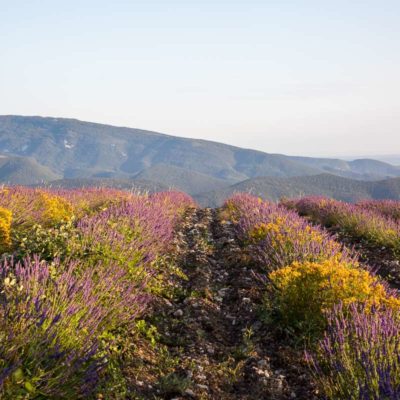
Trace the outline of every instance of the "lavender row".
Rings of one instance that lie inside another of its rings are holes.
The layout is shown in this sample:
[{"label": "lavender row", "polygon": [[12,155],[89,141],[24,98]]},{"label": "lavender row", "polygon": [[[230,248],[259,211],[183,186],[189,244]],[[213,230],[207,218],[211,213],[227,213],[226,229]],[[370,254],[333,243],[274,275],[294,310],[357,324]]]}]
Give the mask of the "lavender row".
[{"label": "lavender row", "polygon": [[[151,287],[156,262],[169,252],[175,228],[186,208],[195,205],[189,196],[174,192],[151,195],[143,195],[105,190],[63,191],[46,191],[23,188],[4,189],[0,194],[0,219],[12,238],[0,266],[0,398],[34,398],[38,397],[75,399],[88,397],[106,377],[116,332],[128,332],[135,328],[136,318],[144,314],[152,298]],[[40,248],[41,256],[33,254]]]},{"label": "lavender row", "polygon": [[[357,258],[345,252],[335,240],[320,228],[311,226],[287,207],[300,209],[304,215],[323,218],[326,225],[337,224],[337,216],[343,209],[342,205],[327,199],[306,199],[284,204],[287,210],[248,195],[241,194],[235,196],[226,202],[222,216],[232,221],[239,239],[253,261],[262,266],[266,272],[265,279],[268,288],[265,305],[278,326],[282,326],[293,335],[300,335],[311,350],[306,357],[312,369],[315,381],[327,399],[376,400],[381,399],[398,400],[400,395],[400,301],[396,292],[390,290],[384,282],[358,265]],[[354,206],[345,209],[354,212],[359,211],[354,220],[359,221],[361,215],[372,215],[373,224],[378,225],[383,217],[370,210],[366,211]]]},{"label": "lavender row", "polygon": [[255,197],[245,194],[238,194],[226,201],[224,208],[228,218],[233,221],[236,233],[240,241],[245,245],[245,249],[253,261],[263,266],[269,271],[286,266],[294,262],[311,261],[320,261],[333,258],[344,261],[354,261],[355,257],[345,248],[335,241],[333,237],[321,228],[312,226],[305,219],[300,217],[296,212],[288,210],[282,206],[262,201]]},{"label": "lavender row", "polygon": [[349,235],[366,241],[373,246],[383,246],[392,250],[396,255],[400,256],[400,222],[388,217],[384,215],[373,207],[363,207],[356,205],[320,197],[307,197],[297,200],[287,201],[283,203],[286,207],[295,209],[302,215],[306,216],[314,222],[319,223],[325,226],[337,228]]},{"label": "lavender row", "polygon": [[364,200],[366,201],[361,201],[356,204],[358,208],[359,207],[363,209],[370,210],[377,212],[381,214],[386,217],[399,221],[400,219],[400,201],[390,200]]}]

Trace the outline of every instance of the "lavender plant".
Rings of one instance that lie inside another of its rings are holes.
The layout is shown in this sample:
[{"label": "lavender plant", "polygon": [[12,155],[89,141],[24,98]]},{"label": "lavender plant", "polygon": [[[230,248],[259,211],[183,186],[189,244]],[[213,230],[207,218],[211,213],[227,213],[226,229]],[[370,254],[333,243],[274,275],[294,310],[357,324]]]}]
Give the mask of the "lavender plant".
[{"label": "lavender plant", "polygon": [[373,246],[383,246],[389,248],[400,257],[400,223],[383,215],[379,212],[372,208],[367,209],[356,205],[318,197],[309,197],[283,203],[290,208],[295,208],[300,214],[308,217],[313,221],[329,227],[335,227],[353,237],[367,241]]},{"label": "lavender plant", "polygon": [[363,209],[370,210],[377,212],[381,214],[386,217],[391,218],[398,221],[400,220],[400,201],[390,200],[364,200],[366,201],[361,201],[356,204],[357,206]]},{"label": "lavender plant", "polygon": [[400,323],[398,312],[390,308],[375,308],[368,311],[365,306],[353,304],[348,308],[339,303],[328,315],[328,327],[323,339],[319,342],[316,353],[306,355],[312,366],[316,380],[327,399],[371,400],[400,400]]},{"label": "lavender plant", "polygon": [[133,197],[128,201],[110,207],[96,214],[87,216],[78,221],[77,225],[78,239],[70,242],[70,252],[73,257],[88,260],[90,265],[99,261],[105,264],[110,263],[117,263],[127,269],[132,276],[151,273],[151,264],[161,255],[166,253],[173,237],[176,223],[179,216],[179,207],[186,207],[186,199],[177,194],[173,193],[155,196],[141,196]]},{"label": "lavender plant", "polygon": [[228,212],[230,218],[234,223],[236,233],[239,239],[244,245],[253,262],[264,266],[268,270],[273,270],[296,262],[311,261],[320,261],[328,259],[335,259],[347,262],[352,262],[356,258],[345,248],[335,241],[333,237],[321,228],[311,226],[304,218],[299,217],[297,213],[280,206],[266,202],[246,194],[239,194],[228,200],[225,205],[225,212]]},{"label": "lavender plant", "polygon": [[[13,240],[13,254],[23,260],[19,262],[7,257],[0,266],[0,397],[8,399],[21,398],[62,398],[69,399],[86,398],[95,391],[99,381],[109,381],[111,376],[123,380],[120,358],[121,352],[114,343],[126,343],[126,352],[133,346],[127,339],[132,329],[136,329],[135,319],[144,313],[151,298],[149,286],[156,272],[156,262],[169,251],[176,225],[187,207],[195,205],[189,196],[173,192],[147,196],[111,191],[39,191],[23,188],[4,189],[0,194],[0,204],[12,209],[11,236]],[[103,389],[109,386],[101,384]]]},{"label": "lavender plant", "polygon": [[31,399],[40,394],[52,398],[83,398],[95,389],[100,374],[106,363],[100,352],[100,337],[106,332],[121,326],[132,324],[136,316],[143,312],[149,299],[137,291],[127,275],[121,268],[116,267],[108,271],[93,268],[82,273],[77,262],[71,262],[63,268],[55,261],[52,265],[34,258],[27,259],[22,263],[4,262],[0,267],[0,286],[1,290],[0,315],[0,393],[9,398],[16,398],[19,394]]},{"label": "lavender plant", "polygon": [[50,227],[69,220],[73,217],[73,210],[71,204],[64,198],[54,193],[40,189],[32,189],[24,187],[11,187],[0,189],[0,206],[9,210],[12,214],[12,225],[13,229],[28,230],[31,226],[39,224],[46,227]]}]

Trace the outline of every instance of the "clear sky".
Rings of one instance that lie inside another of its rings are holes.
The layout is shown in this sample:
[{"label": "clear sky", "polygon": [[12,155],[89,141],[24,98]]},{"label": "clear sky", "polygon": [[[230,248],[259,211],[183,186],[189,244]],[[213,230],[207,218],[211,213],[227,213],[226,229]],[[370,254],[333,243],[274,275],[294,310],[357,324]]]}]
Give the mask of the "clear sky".
[{"label": "clear sky", "polygon": [[0,0],[0,114],[13,114],[67,117],[159,131],[180,136],[210,139],[271,152],[306,155],[387,154],[400,153],[400,0],[318,0],[314,1],[224,0],[159,0],[62,0]]}]

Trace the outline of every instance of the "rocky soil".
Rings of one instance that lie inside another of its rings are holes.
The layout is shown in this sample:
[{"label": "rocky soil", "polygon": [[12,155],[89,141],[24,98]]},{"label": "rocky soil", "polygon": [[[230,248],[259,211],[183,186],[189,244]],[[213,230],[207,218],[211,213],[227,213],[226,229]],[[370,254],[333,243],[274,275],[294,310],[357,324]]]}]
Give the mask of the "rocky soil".
[{"label": "rocky soil", "polygon": [[286,340],[263,316],[261,305],[265,294],[265,289],[255,270],[241,264],[241,252],[229,222],[219,221],[218,210],[206,209],[193,209],[188,212],[176,238],[177,263],[188,279],[179,279],[178,285],[180,294],[160,305],[156,312],[158,316],[156,324],[163,341],[167,346],[170,357],[177,361],[173,370],[159,382],[148,384],[141,382],[144,388],[141,398],[158,399],[272,399],[317,399],[301,349],[295,351],[285,344]]}]

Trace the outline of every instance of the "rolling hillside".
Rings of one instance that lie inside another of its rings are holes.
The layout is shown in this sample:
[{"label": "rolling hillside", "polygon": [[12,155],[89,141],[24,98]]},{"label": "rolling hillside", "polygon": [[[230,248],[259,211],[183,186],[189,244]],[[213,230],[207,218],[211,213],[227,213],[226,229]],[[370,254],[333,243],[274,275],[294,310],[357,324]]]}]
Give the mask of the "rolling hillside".
[{"label": "rolling hillside", "polygon": [[223,189],[197,195],[196,199],[201,205],[214,206],[220,206],[226,198],[237,192],[246,192],[273,201],[277,201],[283,197],[292,198],[310,195],[321,195],[349,202],[354,202],[364,199],[382,199],[386,198],[400,200],[400,178],[396,178],[379,181],[359,181],[352,179],[344,178],[328,174],[320,174],[322,175],[288,178],[277,178],[261,177],[247,180]]},{"label": "rolling hillside", "polygon": [[[372,160],[360,160],[349,162],[343,160],[285,156],[240,148],[210,141],[180,138],[143,130],[110,126],[69,119],[13,116],[0,116],[0,154],[24,158],[28,157],[37,163],[31,181],[28,174],[25,183],[36,183],[38,179],[48,181],[59,178],[84,178],[143,179],[175,187],[193,194],[213,190],[258,177],[285,178],[316,175],[324,173],[364,180],[376,180],[400,176],[400,168],[389,164]],[[21,183],[15,178],[14,167],[0,175],[1,182]]]},{"label": "rolling hillside", "polygon": [[21,185],[41,183],[41,182],[50,181],[60,178],[60,176],[49,168],[40,164],[33,158],[29,157],[7,156],[2,155],[0,158],[0,182],[8,184],[8,183]]},{"label": "rolling hillside", "polygon": [[216,190],[226,187],[228,181],[223,179],[216,178],[205,174],[170,165],[159,164],[152,167],[145,169],[134,177],[134,180],[144,180],[161,184],[164,186],[187,192],[190,194],[194,194],[205,191]]}]

